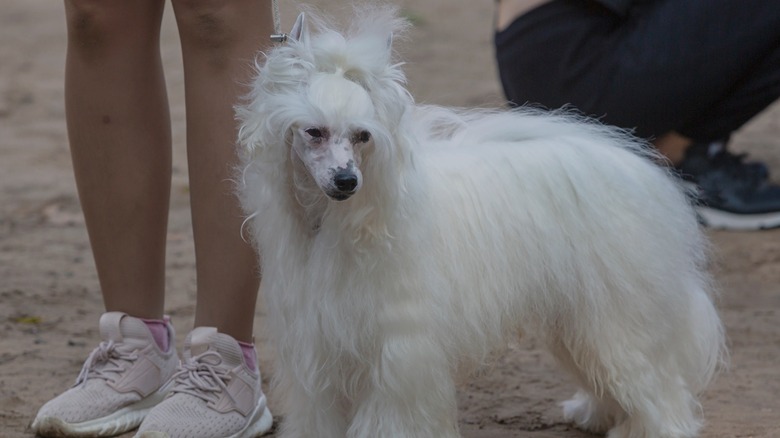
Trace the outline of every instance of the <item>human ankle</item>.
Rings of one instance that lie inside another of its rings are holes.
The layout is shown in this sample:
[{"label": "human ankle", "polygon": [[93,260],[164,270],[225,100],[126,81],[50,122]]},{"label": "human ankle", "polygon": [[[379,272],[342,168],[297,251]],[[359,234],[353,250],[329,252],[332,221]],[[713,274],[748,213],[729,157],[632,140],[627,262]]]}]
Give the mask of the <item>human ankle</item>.
[{"label": "human ankle", "polygon": [[671,164],[675,166],[679,165],[684,159],[688,148],[693,142],[691,139],[675,132],[670,132],[653,141],[654,145],[660,153],[667,157]]}]

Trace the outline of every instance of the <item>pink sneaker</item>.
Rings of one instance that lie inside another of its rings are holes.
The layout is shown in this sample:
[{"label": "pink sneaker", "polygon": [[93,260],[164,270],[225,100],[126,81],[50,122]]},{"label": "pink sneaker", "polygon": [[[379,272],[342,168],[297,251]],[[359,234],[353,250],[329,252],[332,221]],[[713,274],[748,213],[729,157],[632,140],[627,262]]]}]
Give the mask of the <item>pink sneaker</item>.
[{"label": "pink sneaker", "polygon": [[168,322],[169,346],[167,352],[161,351],[144,321],[119,312],[108,312],[101,316],[99,324],[102,341],[88,357],[73,387],[43,405],[30,426],[33,432],[43,437],[103,437],[116,435],[136,428],[151,408],[162,401],[167,393],[170,380],[179,362],[174,345],[174,329]]},{"label": "pink sneaker", "polygon": [[136,438],[222,438],[246,438],[259,436],[269,431],[273,421],[261,388],[260,372],[247,366],[240,346],[235,339],[210,327],[198,327],[190,333],[185,342],[182,364],[173,379],[174,383],[169,396],[151,411],[139,428]]}]

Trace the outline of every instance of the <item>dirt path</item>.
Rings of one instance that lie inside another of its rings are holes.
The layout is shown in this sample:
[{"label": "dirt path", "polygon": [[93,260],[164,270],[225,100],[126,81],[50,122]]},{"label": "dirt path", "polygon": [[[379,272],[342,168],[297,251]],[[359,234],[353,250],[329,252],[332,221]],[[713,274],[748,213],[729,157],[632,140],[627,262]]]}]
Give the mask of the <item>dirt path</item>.
[{"label": "dirt path", "polygon": [[[65,42],[62,4],[40,0],[5,0],[0,15],[0,286],[0,437],[28,437],[27,425],[39,406],[71,383],[98,337],[97,319],[102,310],[99,290],[70,167],[65,126],[62,88]],[[704,437],[780,437],[780,230],[754,233],[711,232],[716,255],[714,267],[723,289],[720,306],[727,325],[732,358],[730,371],[721,376],[702,399],[707,422]],[[407,11],[417,24],[404,48],[411,90],[420,102],[465,106],[493,106],[501,100],[493,62],[490,30],[492,2],[488,0],[431,0],[423,2],[406,1]],[[466,438],[506,437],[589,437],[564,424],[556,402],[573,392],[573,385],[552,363],[551,358],[530,339],[510,351],[481,376],[466,383],[460,392],[461,424]],[[182,73],[176,32],[169,9],[164,20],[163,46],[174,126],[174,176],[168,252],[168,309],[180,335],[191,329],[195,288],[184,145]],[[735,137],[735,146],[767,161],[778,176],[780,172],[780,106],[773,107]],[[263,371],[273,373],[272,352],[262,334],[263,308],[259,308],[256,322]],[[294,4],[282,5],[285,28],[295,19]],[[315,3],[331,5],[339,2],[329,0]]]}]

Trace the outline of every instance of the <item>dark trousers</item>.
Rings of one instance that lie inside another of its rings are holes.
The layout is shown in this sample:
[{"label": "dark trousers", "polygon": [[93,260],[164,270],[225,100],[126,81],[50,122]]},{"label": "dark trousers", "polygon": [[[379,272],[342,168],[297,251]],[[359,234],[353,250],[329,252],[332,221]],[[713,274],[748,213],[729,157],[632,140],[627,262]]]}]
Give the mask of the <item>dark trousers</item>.
[{"label": "dark trousers", "polygon": [[634,130],[639,137],[651,138],[675,131],[701,142],[724,139],[780,97],[780,0],[661,0],[643,3],[633,8],[626,17],[617,16],[594,2],[583,0],[555,0],[528,12],[495,36],[496,53],[500,77],[507,97],[514,105],[533,104],[555,109],[567,105],[587,115],[598,117],[606,123]]}]

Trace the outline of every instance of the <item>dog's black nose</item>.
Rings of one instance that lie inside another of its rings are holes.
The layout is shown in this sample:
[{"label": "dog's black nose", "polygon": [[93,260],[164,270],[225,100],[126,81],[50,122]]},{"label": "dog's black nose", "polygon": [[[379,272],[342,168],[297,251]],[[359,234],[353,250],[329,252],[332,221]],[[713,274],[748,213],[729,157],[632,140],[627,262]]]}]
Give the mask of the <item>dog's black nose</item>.
[{"label": "dog's black nose", "polygon": [[342,192],[353,192],[357,186],[358,182],[358,178],[354,173],[346,171],[339,171],[334,176],[334,183],[337,189]]}]

